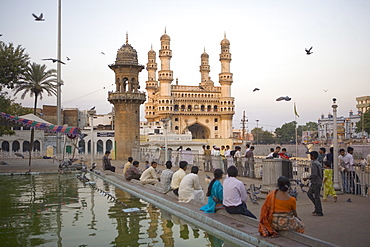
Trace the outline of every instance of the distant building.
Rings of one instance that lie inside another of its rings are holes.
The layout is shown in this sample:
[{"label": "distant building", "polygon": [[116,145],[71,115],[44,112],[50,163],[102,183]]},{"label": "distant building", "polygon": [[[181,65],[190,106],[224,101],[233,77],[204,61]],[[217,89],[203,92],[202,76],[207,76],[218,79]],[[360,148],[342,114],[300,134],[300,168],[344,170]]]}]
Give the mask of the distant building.
[{"label": "distant building", "polygon": [[[340,140],[353,139],[362,139],[362,133],[356,133],[356,122],[360,121],[361,115],[355,114],[351,111],[350,111],[348,116],[346,117],[343,116],[337,117],[337,127],[338,137]],[[326,117],[323,113],[318,120],[318,139],[321,141],[331,141],[333,138],[334,127],[333,124],[333,116],[330,112]]]},{"label": "distant building", "polygon": [[220,86],[215,86],[213,81],[209,77],[210,68],[209,61],[209,55],[205,52],[201,54],[200,69],[200,75],[201,77],[199,85],[195,86],[179,85],[177,79],[173,85],[173,72],[170,68],[170,61],[172,57],[172,51],[170,48],[170,37],[165,33],[160,37],[161,45],[159,52],[159,57],[161,64],[157,79],[157,72],[156,53],[152,48],[148,53],[148,61],[147,65],[148,75],[148,79],[146,82],[146,89],[148,94],[148,98],[145,104],[145,118],[150,122],[159,122],[164,119],[169,119],[169,133],[183,134],[187,131],[191,131],[193,139],[232,138],[232,121],[234,113],[234,97],[231,97],[231,86],[233,82],[233,75],[230,70],[231,55],[230,50],[230,42],[224,37],[220,44],[221,48],[220,60],[221,66],[221,73],[219,73],[219,82]]},{"label": "distant building", "polygon": [[370,110],[370,96],[361,96],[363,97],[358,97],[356,98],[357,104],[356,106],[359,112],[365,113]]}]

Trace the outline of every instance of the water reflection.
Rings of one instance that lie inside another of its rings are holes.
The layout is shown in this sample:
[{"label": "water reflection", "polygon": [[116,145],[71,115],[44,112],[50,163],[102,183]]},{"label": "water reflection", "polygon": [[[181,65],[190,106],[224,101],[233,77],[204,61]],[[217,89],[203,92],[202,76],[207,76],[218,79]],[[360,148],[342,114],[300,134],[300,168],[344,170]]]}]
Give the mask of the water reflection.
[{"label": "water reflection", "polygon": [[140,208],[140,212],[125,213],[121,210],[127,207],[115,201],[110,200],[96,190],[91,185],[80,182],[74,174],[50,174],[48,175],[22,176],[5,176],[0,178],[0,188],[2,192],[0,196],[0,242],[2,246],[134,246],[163,246],[167,247],[180,246],[223,246],[224,242],[173,215],[131,195],[99,179],[87,176],[96,184],[95,186],[107,192],[130,208],[136,207]]}]

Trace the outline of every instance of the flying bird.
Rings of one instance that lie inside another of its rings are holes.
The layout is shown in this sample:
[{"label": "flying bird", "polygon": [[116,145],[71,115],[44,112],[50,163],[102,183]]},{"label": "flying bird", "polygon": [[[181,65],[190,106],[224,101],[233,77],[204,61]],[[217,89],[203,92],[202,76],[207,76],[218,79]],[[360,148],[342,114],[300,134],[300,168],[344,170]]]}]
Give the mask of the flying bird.
[{"label": "flying bird", "polygon": [[276,101],[284,101],[282,100],[286,101],[290,101],[292,99],[290,97],[286,96],[285,97],[283,96],[278,98],[277,97]]},{"label": "flying bird", "polygon": [[326,89],[323,89],[324,92],[327,92],[328,90],[329,89],[324,90]]},{"label": "flying bird", "polygon": [[95,106],[91,108],[90,111],[95,110]]},{"label": "flying bird", "polygon": [[68,56],[66,57],[67,61],[70,61],[71,60]]},{"label": "flying bird", "polygon": [[100,53],[103,55],[105,55],[105,53],[103,52]]},{"label": "flying bird", "polygon": [[45,20],[41,18],[43,18],[43,13],[40,14],[40,16],[36,16],[33,12],[32,15],[35,19],[35,21],[43,21]]},{"label": "flying bird", "polygon": [[307,55],[309,55],[313,53],[312,51],[311,53],[311,51],[313,47],[312,45],[311,48],[307,50],[307,48],[305,48],[306,54]]},{"label": "flying bird", "polygon": [[4,35],[2,34],[0,34],[0,37]]},{"label": "flying bird", "polygon": [[57,59],[49,58],[45,59],[41,59],[44,60],[49,60],[53,62],[53,63],[58,62],[64,64],[65,64],[65,63]]},{"label": "flying bird", "polygon": [[255,88],[254,87],[253,92],[261,90],[259,88]]}]

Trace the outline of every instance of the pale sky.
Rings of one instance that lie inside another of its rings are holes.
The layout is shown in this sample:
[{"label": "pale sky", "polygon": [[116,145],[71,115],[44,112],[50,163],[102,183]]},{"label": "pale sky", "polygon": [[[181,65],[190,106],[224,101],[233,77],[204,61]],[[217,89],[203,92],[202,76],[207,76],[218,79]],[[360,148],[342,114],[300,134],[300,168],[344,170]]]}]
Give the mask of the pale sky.
[{"label": "pale sky", "polygon": [[[326,115],[331,111],[332,97],[337,98],[339,116],[347,116],[350,109],[357,113],[355,97],[370,95],[370,2],[354,0],[282,1],[274,0],[268,1],[234,0],[172,1],[168,0],[148,1],[127,1],[63,0],[62,5],[62,58],[67,64],[62,66],[62,79],[64,83],[62,94],[62,107],[86,109],[96,106],[97,112],[103,114],[110,112],[112,106],[107,100],[108,91],[114,90],[114,73],[107,65],[115,62],[116,52],[125,42],[125,33],[129,33],[129,42],[137,51],[140,64],[146,65],[148,52],[152,44],[158,56],[161,36],[166,28],[171,40],[172,57],[171,68],[180,85],[198,85],[200,81],[200,57],[205,48],[210,57],[211,79],[218,85],[218,75],[222,69],[219,61],[220,43],[225,33],[231,44],[230,49],[232,55],[231,70],[234,76],[232,91],[236,106],[233,126],[240,129],[243,110],[247,114],[249,131],[256,126],[256,119],[265,130],[273,130],[283,124],[294,120],[293,105],[295,101],[299,115],[298,124],[304,124],[309,121],[317,121],[322,112]],[[57,65],[40,59],[57,57],[57,0],[0,0],[0,39],[6,43],[21,44],[29,54],[32,62],[46,64],[50,70]],[[37,105],[56,104],[56,97],[46,97]],[[140,74],[140,86],[144,90],[148,72],[144,70]],[[33,107],[33,98],[28,97],[22,102],[19,95],[17,101],[26,106]],[[34,22],[32,13],[44,15],[45,22]],[[274,100],[281,96],[288,96],[293,99],[289,102],[278,102]],[[313,46],[313,55],[307,56],[304,49]],[[251,92],[256,87],[261,89],[257,92]],[[158,68],[161,62],[157,56]],[[66,61],[66,56],[70,57],[71,61]],[[142,111],[141,120],[145,119]]]}]

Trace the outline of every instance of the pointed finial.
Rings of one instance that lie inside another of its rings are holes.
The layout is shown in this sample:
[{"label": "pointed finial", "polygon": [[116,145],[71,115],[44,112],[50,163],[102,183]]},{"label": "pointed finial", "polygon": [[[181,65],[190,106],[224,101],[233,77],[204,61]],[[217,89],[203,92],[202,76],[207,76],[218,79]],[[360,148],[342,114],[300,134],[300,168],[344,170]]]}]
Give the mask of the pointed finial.
[{"label": "pointed finial", "polygon": [[166,35],[166,26],[165,28],[165,31],[164,31]]},{"label": "pointed finial", "polygon": [[126,44],[128,44],[128,32],[126,32]]},{"label": "pointed finial", "polygon": [[204,46],[204,48],[204,54],[206,51]]},{"label": "pointed finial", "polygon": [[226,40],[226,32],[224,30],[224,37]]},{"label": "pointed finial", "polygon": [[153,50],[153,47],[151,43],[151,50]]}]

